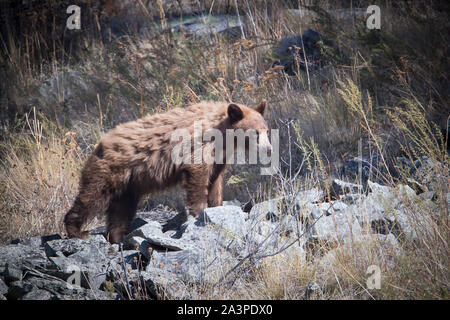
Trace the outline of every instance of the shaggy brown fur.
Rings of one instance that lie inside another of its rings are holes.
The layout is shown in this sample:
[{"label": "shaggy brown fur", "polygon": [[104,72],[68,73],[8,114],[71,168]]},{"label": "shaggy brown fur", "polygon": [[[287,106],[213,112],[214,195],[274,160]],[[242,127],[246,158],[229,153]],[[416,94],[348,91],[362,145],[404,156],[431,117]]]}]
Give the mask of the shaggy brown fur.
[{"label": "shaggy brown fur", "polygon": [[175,142],[170,140],[173,130],[184,128],[193,133],[195,120],[203,120],[203,131],[216,127],[224,133],[226,129],[244,129],[267,130],[267,125],[263,117],[265,101],[253,108],[235,104],[208,102],[202,102],[183,109],[177,108],[162,114],[149,115],[137,120],[119,125],[105,135],[87,161],[81,175],[79,193],[72,207],[65,216],[65,223],[68,236],[73,237],[85,238],[90,234],[86,231],[82,232],[81,228],[86,221],[97,215],[107,213],[107,230],[110,242],[119,243],[127,233],[134,218],[139,200],[143,195],[168,188],[181,183],[186,192],[186,204],[190,214],[196,217],[208,206],[222,206],[222,192],[225,164],[176,164],[172,161],[171,154]]}]

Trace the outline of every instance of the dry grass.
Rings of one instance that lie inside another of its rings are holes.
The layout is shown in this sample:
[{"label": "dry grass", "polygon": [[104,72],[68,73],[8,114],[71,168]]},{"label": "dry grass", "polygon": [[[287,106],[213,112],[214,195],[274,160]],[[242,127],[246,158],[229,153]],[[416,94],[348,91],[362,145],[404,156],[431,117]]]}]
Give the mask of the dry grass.
[{"label": "dry grass", "polygon": [[64,233],[62,226],[62,218],[71,205],[78,188],[79,172],[85,159],[85,151],[81,149],[76,140],[76,133],[72,131],[58,132],[46,118],[39,119],[34,109],[30,114],[31,120],[27,116],[24,125],[24,130],[0,146],[2,155],[0,175],[0,231],[2,243],[17,237],[25,237],[57,233]]}]

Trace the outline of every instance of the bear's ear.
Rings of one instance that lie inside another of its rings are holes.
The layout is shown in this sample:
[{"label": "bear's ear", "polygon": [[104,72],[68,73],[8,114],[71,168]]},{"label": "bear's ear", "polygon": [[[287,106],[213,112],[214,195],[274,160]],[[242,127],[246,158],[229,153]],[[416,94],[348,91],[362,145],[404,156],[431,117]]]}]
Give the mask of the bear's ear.
[{"label": "bear's ear", "polygon": [[262,115],[264,115],[264,113],[266,105],[266,100],[262,100],[262,102],[254,107],[254,110],[258,112]]},{"label": "bear's ear", "polygon": [[242,109],[237,105],[232,103],[230,104],[229,104],[227,112],[231,123],[234,123],[242,119],[244,115]]}]

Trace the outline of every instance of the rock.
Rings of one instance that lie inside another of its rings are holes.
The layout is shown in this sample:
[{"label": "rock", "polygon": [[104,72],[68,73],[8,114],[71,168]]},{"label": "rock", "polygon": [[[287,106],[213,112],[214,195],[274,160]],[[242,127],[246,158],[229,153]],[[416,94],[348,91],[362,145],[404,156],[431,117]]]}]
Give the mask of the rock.
[{"label": "rock", "polygon": [[242,205],[240,201],[236,199],[232,200],[226,201],[223,201],[223,206],[236,206],[241,207]]},{"label": "rock", "polygon": [[21,239],[22,238],[15,239],[11,241],[11,244],[22,244],[22,245],[38,247],[42,246],[48,241],[57,240],[62,238],[59,234],[53,234],[55,235],[51,235],[39,237],[33,237]]},{"label": "rock", "polygon": [[[374,154],[370,155],[364,155],[345,161],[342,171],[342,175],[347,178],[347,180],[355,181],[360,180],[365,190],[366,184],[368,179],[369,180],[380,182],[385,181],[384,178],[388,173],[380,155],[378,154]],[[359,170],[362,170],[360,175]]]},{"label": "rock", "polygon": [[313,203],[319,201],[322,197],[324,193],[320,190],[314,187],[314,189],[303,191],[298,192],[295,198],[291,197],[282,197],[262,202],[254,205],[251,210],[249,216],[250,220],[258,221],[262,220],[266,220],[277,221],[279,216],[283,213],[285,215],[295,213],[299,214],[303,213],[302,208],[306,207],[308,204]]},{"label": "rock", "polygon": [[[4,272],[7,268],[11,273],[11,270],[23,270],[27,267],[44,267],[49,263],[44,252],[38,248],[24,245],[22,244],[12,244],[6,246],[0,247],[0,272]],[[11,274],[7,274],[5,277],[11,276]]]},{"label": "rock", "polygon": [[79,280],[79,285],[87,289],[98,289],[105,280],[107,275],[114,270],[118,269],[117,265],[119,257],[118,245],[110,245],[102,235],[95,235],[86,240],[76,239],[67,239],[50,241],[44,244],[44,249],[49,260],[52,264],[46,268],[45,273],[59,278],[65,281],[70,278]]},{"label": "rock", "polygon": [[203,277],[204,258],[202,252],[198,250],[185,250],[181,251],[160,253],[154,253],[150,262],[146,269],[147,272],[156,272],[155,269],[160,269],[178,276],[182,279],[189,282],[199,282]]},{"label": "rock", "polygon": [[316,282],[312,281],[306,286],[305,294],[304,298],[307,300],[313,298],[320,298],[322,295],[322,290],[321,288]]},{"label": "rock", "polygon": [[306,226],[308,243],[332,243],[351,242],[359,239],[362,231],[357,219],[353,216],[349,215],[344,212],[338,212],[329,216],[323,216],[317,220],[310,222],[310,220]]},{"label": "rock", "polygon": [[237,253],[241,252],[244,246],[245,240],[246,228],[245,219],[247,214],[242,211],[240,207],[234,206],[221,206],[223,207],[206,208],[197,219],[189,218],[187,222],[181,226],[181,235],[180,240],[190,243],[195,243],[195,247],[203,250],[210,251],[209,248],[218,246],[222,248],[226,248],[232,252]]},{"label": "rock", "polygon": [[362,193],[363,189],[361,185],[356,184],[347,182],[337,179],[333,179],[330,192],[333,197],[334,195],[337,199],[338,198],[343,195],[348,193],[355,194]]},{"label": "rock", "polygon": [[87,290],[79,287],[74,287],[70,288],[67,282],[63,280],[56,278],[51,278],[45,279],[40,277],[34,277],[29,277],[26,281],[31,284],[36,288],[50,292],[54,297],[61,299],[65,296],[69,296],[73,294],[77,294],[79,292],[83,292],[83,290]]},{"label": "rock", "polygon": [[13,300],[17,300],[19,299],[27,293],[31,292],[34,288],[35,287],[31,284],[23,281],[15,281],[11,283],[10,282],[8,290],[7,297],[7,298]]},{"label": "rock", "polygon": [[320,67],[324,64],[324,60],[321,54],[321,46],[320,42],[322,38],[320,34],[313,30],[307,29],[303,34],[292,37],[285,37],[280,41],[275,49],[275,54],[279,61],[278,61],[276,65],[280,65],[284,67],[285,72],[291,75],[296,73],[298,69],[305,71],[307,66],[310,71]]},{"label": "rock", "polygon": [[81,250],[84,245],[84,240],[75,238],[70,239],[64,239],[52,241],[48,243],[44,244],[44,249],[47,257],[58,256],[58,252],[59,253],[66,257],[71,255]]},{"label": "rock", "polygon": [[149,222],[139,217],[136,217],[133,221],[132,225],[131,226],[131,230],[132,232],[137,229],[148,223]]},{"label": "rock", "polygon": [[144,257],[141,252],[137,250],[124,250],[123,255],[125,264],[131,268],[133,270],[141,269],[142,265],[147,265],[147,261],[146,257],[144,260],[145,255]]},{"label": "rock", "polygon": [[36,288],[52,293],[52,299],[61,300],[109,300],[114,299],[116,295],[106,292],[99,290],[92,290],[84,288],[76,287],[69,287],[65,281],[58,279],[45,279],[37,277],[31,277],[25,281],[32,284]]},{"label": "rock", "polygon": [[245,227],[245,221],[247,214],[243,212],[240,206],[234,206],[230,205],[227,206],[208,208],[204,210],[205,214],[203,217],[203,222],[215,225],[217,227],[222,228],[227,232],[232,234],[232,235],[242,239],[245,235],[246,232]]},{"label": "rock", "polygon": [[414,162],[414,166],[418,169],[414,172],[413,178],[421,183],[427,190],[424,191],[437,191],[444,189],[448,186],[448,181],[445,175],[439,174],[447,170],[448,172],[448,166],[446,170],[441,162],[427,157],[422,157]]},{"label": "rock", "polygon": [[255,204],[252,208],[249,214],[250,219],[254,221],[271,220],[276,220],[280,213],[280,208],[282,208],[286,198],[277,198],[273,199],[259,203]]},{"label": "rock", "polygon": [[4,278],[7,283],[8,283],[20,280],[22,279],[22,274],[23,270],[17,268],[9,265],[5,265],[4,267],[0,268],[1,274]]},{"label": "rock", "polygon": [[236,16],[230,15],[207,15],[182,17],[184,19],[173,19],[169,21],[170,27],[172,32],[182,33],[186,36],[203,36],[213,34],[220,34],[233,37],[233,38],[241,36],[241,27],[245,29],[245,27]]},{"label": "rock", "polygon": [[94,235],[85,240],[75,238],[71,239],[65,239],[50,241],[44,244],[44,248],[45,252],[48,257],[58,256],[62,255],[66,257],[72,256],[72,259],[76,257],[83,261],[97,261],[104,258],[106,256],[113,255],[117,253],[118,246],[113,246],[107,242],[105,238],[101,235]]},{"label": "rock", "polygon": [[0,295],[3,295],[7,293],[8,291],[8,287],[2,278],[0,278]]},{"label": "rock", "polygon": [[50,292],[44,290],[38,289],[34,289],[22,296],[21,300],[50,300],[54,297],[53,296]]},{"label": "rock", "polygon": [[137,213],[136,218],[137,219],[141,219],[147,222],[151,221],[155,221],[161,223],[159,224],[163,226],[166,224],[174,218],[179,215],[179,213],[170,209],[171,208],[169,208],[165,206],[159,205],[149,211]]},{"label": "rock", "polygon": [[298,192],[295,199],[296,203],[296,205],[301,207],[302,206],[308,203],[314,203],[320,201],[320,200],[323,196],[323,191],[316,188],[312,189]]},{"label": "rock", "polygon": [[[192,248],[192,244],[186,241],[176,239],[166,236],[163,234],[161,225],[155,221],[151,221],[135,230],[127,237],[136,237],[144,239],[149,243],[153,245],[171,250],[183,250]],[[133,241],[126,243],[131,244]]]},{"label": "rock", "polygon": [[46,273],[57,277],[65,281],[71,280],[70,284],[76,285],[88,289],[99,289],[105,280],[109,270],[108,265],[108,261],[102,260],[96,262],[84,263],[80,263],[79,259],[68,257],[49,257],[50,261],[57,267],[54,270],[50,269],[46,270]]},{"label": "rock", "polygon": [[397,230],[396,224],[392,218],[387,214],[383,205],[379,200],[371,195],[365,198],[361,198],[358,202],[350,206],[347,211],[349,215],[356,216],[361,226],[369,228],[374,233],[384,234],[388,234]]},{"label": "rock", "polygon": [[146,238],[146,236],[158,235],[162,235],[162,227],[160,223],[156,221],[149,221],[141,220],[146,222],[141,226],[133,230],[127,237],[131,237],[136,236],[142,238]]},{"label": "rock", "polygon": [[167,271],[156,268],[147,268],[149,270],[141,272],[144,281],[151,294],[160,299],[190,299],[191,295],[190,294],[191,289],[180,279],[177,276],[177,275]]},{"label": "rock", "polygon": [[[431,191],[427,192],[424,192],[420,194],[419,195],[420,198],[424,200],[431,200],[435,199],[435,192]],[[448,196],[447,198],[450,200],[450,199]]]}]

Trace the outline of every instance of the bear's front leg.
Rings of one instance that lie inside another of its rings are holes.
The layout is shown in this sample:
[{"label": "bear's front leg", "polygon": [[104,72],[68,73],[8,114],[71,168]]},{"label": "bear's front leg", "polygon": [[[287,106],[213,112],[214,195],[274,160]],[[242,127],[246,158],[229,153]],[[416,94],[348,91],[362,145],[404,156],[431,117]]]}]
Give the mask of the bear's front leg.
[{"label": "bear's front leg", "polygon": [[208,190],[208,207],[211,207],[222,206],[223,202],[223,182],[225,171],[224,166],[222,166],[216,165],[215,171],[212,176]]},{"label": "bear's front leg", "polygon": [[184,188],[186,192],[186,202],[189,212],[189,214],[197,218],[204,209],[207,208],[208,192],[208,185],[211,169],[204,165],[200,165],[198,166],[193,166],[187,171]]}]

